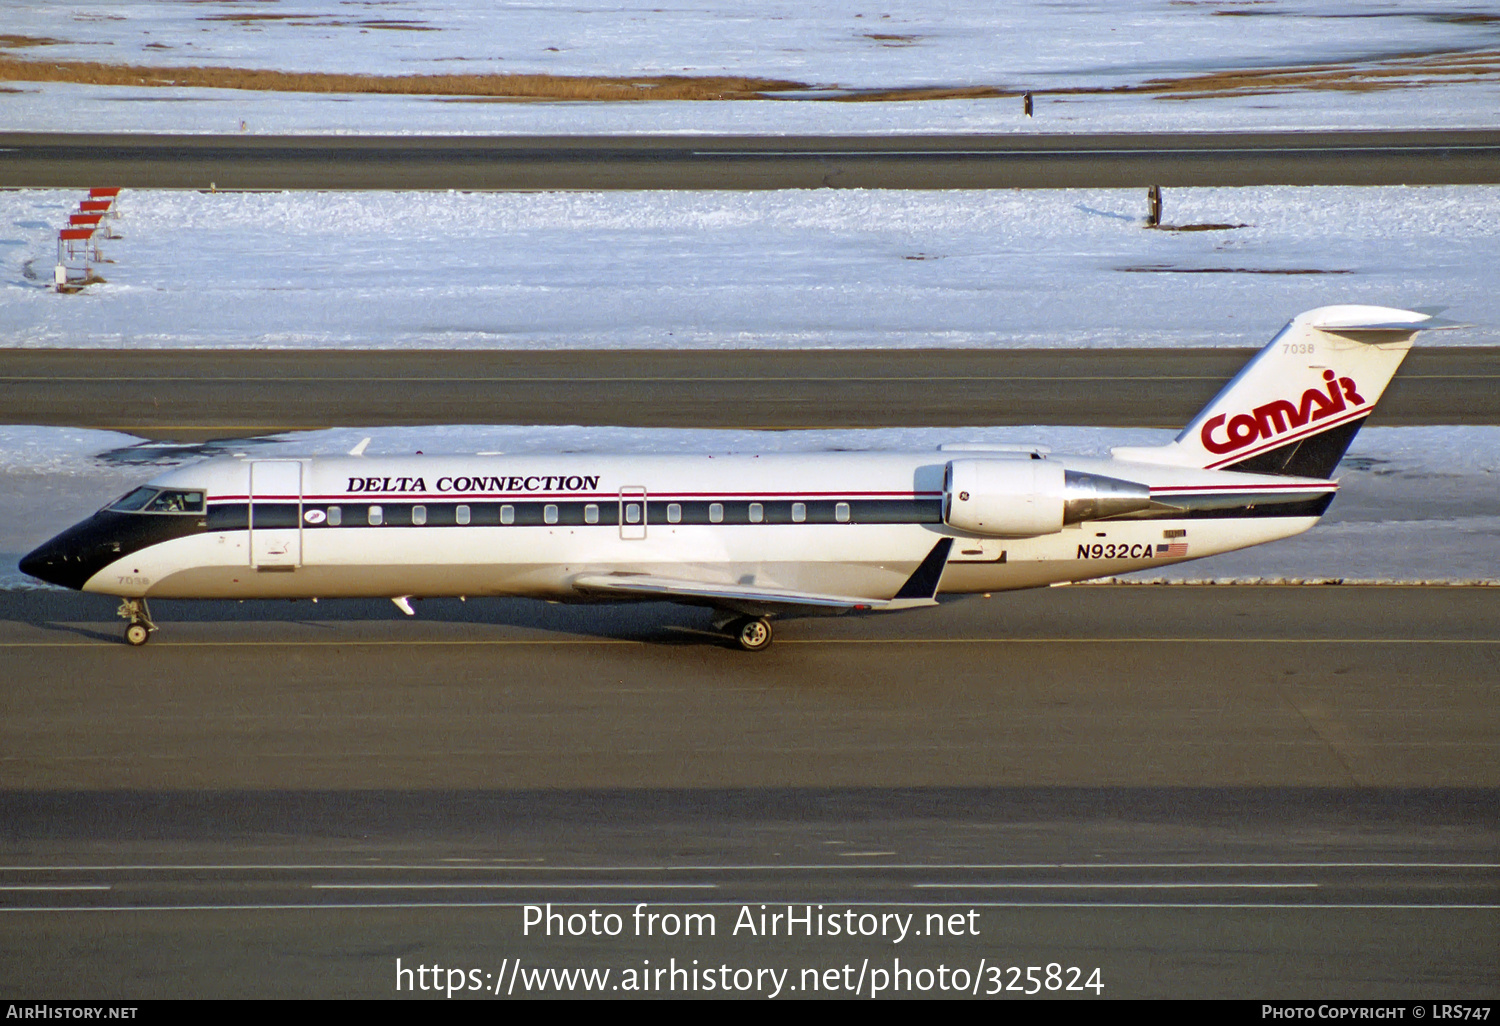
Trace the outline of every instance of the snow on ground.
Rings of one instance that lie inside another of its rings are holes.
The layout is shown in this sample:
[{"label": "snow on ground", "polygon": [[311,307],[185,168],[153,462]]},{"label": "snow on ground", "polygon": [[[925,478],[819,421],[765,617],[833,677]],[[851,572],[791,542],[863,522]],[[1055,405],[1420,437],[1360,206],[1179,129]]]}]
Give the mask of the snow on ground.
[{"label": "snow on ground", "polygon": [[620,0],[584,5],[572,0],[293,0],[250,4],[229,0],[166,3],[156,0],[5,0],[0,6],[7,32],[58,41],[37,49],[48,59],[147,64],[163,67],[215,66],[388,75],[510,73],[571,75],[732,74],[857,87],[1036,83],[1039,88],[1074,84],[1082,77],[1110,86],[1210,68],[1303,65],[1500,45],[1500,27],[1482,17],[1496,6],[1483,0],[1420,6],[1399,0],[1230,0],[1193,4],[1167,0],[1094,0],[1041,4],[1028,0],[831,0],[718,0],[709,4],[669,6],[657,0]]},{"label": "snow on ground", "polygon": [[1131,88],[1152,79],[1230,70],[1356,62],[1367,66],[1415,55],[1494,51],[1500,44],[1496,4],[1482,0],[1423,6],[1391,0],[1121,0],[1039,4],[1026,0],[823,0],[736,0],[696,6],[662,7],[659,0],[621,0],[587,6],[564,0],[299,0],[282,3],[9,0],[0,4],[4,32],[55,42],[10,51],[27,59],[380,74],[763,75],[818,87],[973,86],[1039,90],[1035,118],[1025,119],[1015,98],[926,102],[473,103],[446,99],[28,84],[0,94],[0,123],[13,130],[236,132],[352,133],[869,133],[951,131],[1154,131],[1492,126],[1500,95],[1494,74],[1414,74],[1405,88],[1293,91],[1180,100],[1135,93],[1048,95],[1045,90]]},{"label": "snow on ground", "polygon": [[1176,226],[1229,225],[1213,231],[1144,230],[1145,191],[1083,190],[514,193],[222,193],[125,191],[100,272],[108,282],[69,296],[49,291],[58,228],[76,206],[81,191],[0,191],[0,347],[274,347],[601,348],[1258,346],[1301,310],[1334,303],[1449,307],[1448,317],[1474,326],[1442,334],[1441,344],[1500,344],[1500,191],[1493,186],[1168,189],[1163,219]]},{"label": "snow on ground", "polygon": [[1482,81],[1437,83],[1425,88],[1385,92],[1313,91],[1175,99],[1135,94],[1036,97],[1033,118],[1024,117],[1020,100],[1013,97],[894,102],[756,101],[668,101],[623,103],[470,101],[437,97],[276,93],[233,90],[113,87],[23,82],[0,87],[0,117],[6,130],[269,135],[905,135],[951,133],[1173,133],[1223,131],[1319,131],[1493,128],[1500,103],[1500,85]]},{"label": "snow on ground", "polygon": [[[1167,442],[1172,432],[1051,426],[1003,428],[905,429],[773,432],[567,427],[476,426],[340,429],[191,446],[151,443],[118,433],[74,429],[0,426],[0,588],[41,586],[15,568],[20,555],[150,477],[199,457],[232,452],[274,456],[342,454],[369,435],[371,455],[423,452],[795,452],[860,449],[933,451],[942,441],[1046,444],[1059,454],[1105,455],[1110,445],[1149,445]],[[1158,571],[1131,575],[1130,579],[1187,581],[1324,580],[1399,582],[1500,582],[1500,427],[1370,428],[1360,433],[1340,469],[1341,491],[1327,515],[1312,531],[1291,539]]]}]

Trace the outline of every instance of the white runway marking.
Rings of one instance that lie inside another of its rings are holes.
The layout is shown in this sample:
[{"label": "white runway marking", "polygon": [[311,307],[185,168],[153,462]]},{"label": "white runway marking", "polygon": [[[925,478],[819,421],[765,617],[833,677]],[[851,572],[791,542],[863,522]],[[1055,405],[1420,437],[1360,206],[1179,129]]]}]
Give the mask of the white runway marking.
[{"label": "white runway marking", "polygon": [[1043,889],[1047,890],[1072,889],[1271,889],[1319,888],[1323,885],[1313,882],[1279,883],[1223,882],[1153,882],[1095,883],[1045,882],[1037,883],[1015,882],[984,882],[962,883],[937,882],[912,884],[912,889]]},{"label": "white runway marking", "polygon": [[483,871],[506,872],[608,873],[673,872],[808,871],[830,870],[843,872],[869,870],[974,871],[1067,870],[1276,869],[1423,869],[1500,870],[1500,862],[1386,862],[1364,861],[1294,862],[1241,861],[1225,862],[1185,861],[1181,862],[995,863],[743,864],[621,865],[520,865],[508,864],[315,863],[179,864],[150,863],[109,865],[101,864],[0,866],[0,872],[255,871],[433,871],[462,872]]},{"label": "white runway marking", "polygon": [[375,884],[310,884],[308,889],[319,890],[406,890],[436,889],[550,890],[587,890],[610,889],[633,890],[694,890],[717,889],[718,884],[636,883],[599,882],[595,883],[554,883],[545,881],[528,883],[397,883]]},{"label": "white runway marking", "polygon": [[[1342,903],[1303,902],[1293,903],[1261,902],[1092,902],[1080,901],[962,902],[853,901],[835,903],[841,908],[912,908],[951,909],[955,908],[1024,909],[1200,909],[1204,910],[1243,909],[1292,910],[1476,911],[1500,910],[1499,903],[1400,903],[1386,902]],[[523,908],[528,902],[392,902],[177,905],[30,906],[0,907],[0,912],[60,913],[95,912],[298,911],[355,910],[477,909]],[[789,904],[784,901],[751,901],[672,902],[670,908],[717,908],[759,904]],[[608,907],[631,908],[635,902],[584,903],[557,903],[562,907]]]}]

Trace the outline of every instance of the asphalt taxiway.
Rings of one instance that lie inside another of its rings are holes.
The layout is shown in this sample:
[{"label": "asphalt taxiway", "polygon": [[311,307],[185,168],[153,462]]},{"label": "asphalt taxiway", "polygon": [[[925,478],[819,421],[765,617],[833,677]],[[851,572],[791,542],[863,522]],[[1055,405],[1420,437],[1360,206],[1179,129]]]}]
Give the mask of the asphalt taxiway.
[{"label": "asphalt taxiway", "polygon": [[1476,184],[1500,182],[1500,132],[1489,130],[1138,134],[823,136],[261,136],[41,133],[0,133],[0,187],[86,187],[105,184],[134,188],[306,189],[450,189],[505,190],[877,188],[934,189],[1182,186]]},{"label": "asphalt taxiway", "polygon": [[[121,645],[108,599],[44,591],[0,593],[0,648],[9,671],[0,725],[0,984],[11,995],[394,995],[397,963],[478,968],[490,988],[504,966],[640,968],[646,959],[761,968],[918,967],[1036,964],[1101,968],[1107,996],[1496,997],[1495,953],[1500,934],[1499,590],[1482,588],[1079,586],[972,599],[908,616],[787,621],[772,651],[750,656],[719,643],[700,612],[661,606],[578,608],[506,601],[422,602],[413,621],[383,603],[157,603],[162,632],[143,650]],[[728,930],[744,906],[975,916],[979,932],[909,938],[752,937]],[[566,910],[712,912],[720,927],[714,937],[540,937],[522,930],[526,904]]]},{"label": "asphalt taxiway", "polygon": [[[638,351],[364,350],[132,350],[0,349],[0,423],[106,428],[148,437],[189,440],[338,426],[504,423],[772,429],[848,427],[1053,424],[1062,410],[1072,424],[1177,428],[1188,420],[1255,354],[1251,349],[992,350],[642,350]],[[1374,425],[1500,424],[1500,349],[1493,347],[1425,347],[1413,350],[1370,420]]]}]

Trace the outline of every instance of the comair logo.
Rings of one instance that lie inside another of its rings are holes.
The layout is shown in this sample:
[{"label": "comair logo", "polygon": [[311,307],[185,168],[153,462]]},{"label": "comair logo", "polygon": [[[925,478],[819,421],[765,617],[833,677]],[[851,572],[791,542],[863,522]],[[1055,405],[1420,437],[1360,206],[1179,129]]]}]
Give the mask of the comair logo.
[{"label": "comair logo", "polygon": [[[1365,403],[1352,378],[1338,377],[1332,370],[1325,370],[1326,391],[1313,388],[1304,391],[1299,406],[1283,398],[1255,408],[1252,412],[1235,415],[1225,424],[1227,415],[1216,415],[1205,422],[1200,433],[1202,444],[1212,454],[1226,454],[1245,447],[1259,440],[1268,439]],[[1213,437],[1223,424],[1222,438]]]}]

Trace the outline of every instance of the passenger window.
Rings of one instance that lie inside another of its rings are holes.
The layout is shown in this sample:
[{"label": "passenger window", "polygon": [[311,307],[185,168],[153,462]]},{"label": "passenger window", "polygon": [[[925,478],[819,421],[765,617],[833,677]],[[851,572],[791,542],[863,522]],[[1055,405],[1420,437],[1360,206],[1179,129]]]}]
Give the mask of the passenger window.
[{"label": "passenger window", "polygon": [[641,522],[641,506],[637,503],[627,503],[625,507],[625,519],[628,524],[636,524]]},{"label": "passenger window", "polygon": [[681,505],[677,503],[670,503],[667,507],[667,522],[674,524],[680,523],[681,519]]},{"label": "passenger window", "polygon": [[342,511],[340,506],[330,506],[327,510],[327,525],[335,527],[340,526],[342,521]]},{"label": "passenger window", "polygon": [[457,525],[467,525],[471,522],[470,506],[461,504],[457,506],[455,511],[456,521]]},{"label": "passenger window", "polygon": [[383,510],[381,506],[375,505],[368,508],[368,523],[372,526],[379,526],[383,524]]},{"label": "passenger window", "polygon": [[709,507],[709,519],[711,523],[720,523],[723,521],[724,513],[723,505],[719,503],[711,503]]},{"label": "passenger window", "polygon": [[514,524],[515,518],[515,513],[514,506],[507,504],[500,507],[500,522],[504,525],[510,525]]},{"label": "passenger window", "polygon": [[764,508],[762,503],[751,503],[749,506],[749,519],[751,523],[761,523],[764,519]]},{"label": "passenger window", "polygon": [[835,507],[835,520],[843,524],[850,521],[850,504],[846,502],[838,502]]},{"label": "passenger window", "polygon": [[416,505],[412,507],[411,516],[413,526],[422,526],[426,524],[427,520],[427,513],[425,505]]},{"label": "passenger window", "polygon": [[548,504],[544,506],[544,522],[549,525],[557,524],[558,520],[558,506],[554,504]]},{"label": "passenger window", "polygon": [[599,521],[599,505],[590,503],[586,505],[584,511],[584,519],[586,524],[597,524]]},{"label": "passenger window", "polygon": [[792,521],[796,523],[803,523],[806,519],[806,503],[797,502],[792,504],[791,515]]}]

